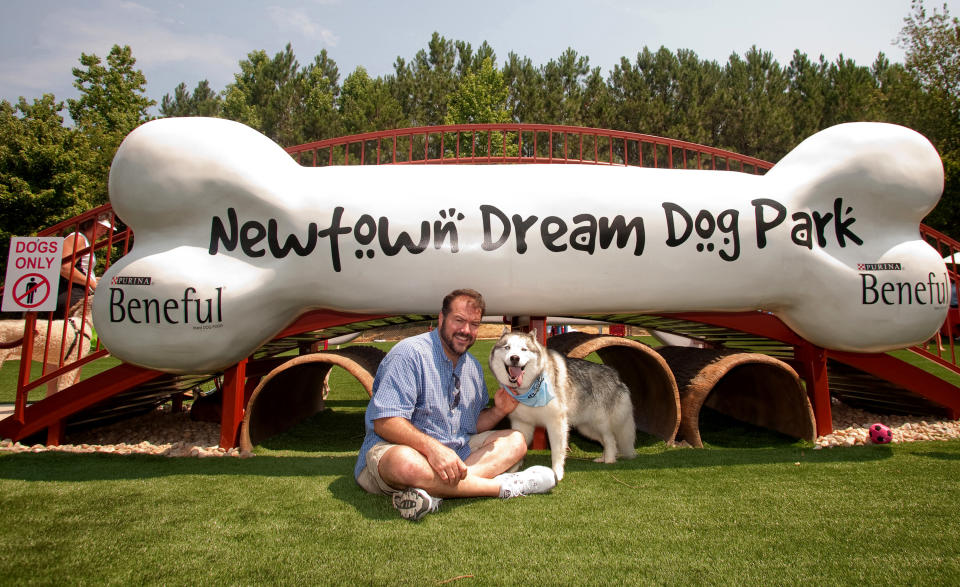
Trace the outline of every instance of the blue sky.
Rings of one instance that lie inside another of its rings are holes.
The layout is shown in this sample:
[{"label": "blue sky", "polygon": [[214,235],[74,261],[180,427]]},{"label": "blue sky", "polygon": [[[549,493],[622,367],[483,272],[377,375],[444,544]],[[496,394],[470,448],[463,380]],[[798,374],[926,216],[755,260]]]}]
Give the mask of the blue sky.
[{"label": "blue sky", "polygon": [[[687,0],[683,2],[612,0],[520,0],[459,3],[418,0],[311,0],[291,1],[215,0],[180,2],[156,0],[0,0],[0,99],[14,101],[22,95],[32,99],[51,91],[61,100],[76,96],[71,70],[83,52],[105,56],[113,44],[129,44],[148,81],[147,94],[157,101],[183,80],[191,89],[203,78],[217,91],[226,87],[248,52],[262,49],[272,56],[289,42],[302,65],[325,48],[338,65],[342,79],[360,64],[373,76],[389,74],[398,55],[408,60],[426,46],[433,32],[478,46],[485,40],[494,48],[500,65],[511,51],[541,65],[572,47],[607,74],[623,55],[631,59],[644,47],[694,50],[701,58],[725,62],[732,52],[742,55],[753,45],[770,52],[785,66],[796,48],[816,60],[821,53],[831,62],[841,55],[868,66],[882,50],[892,62],[903,62],[903,52],[893,43],[910,9],[910,0],[728,0]],[[958,16],[959,0],[947,2],[951,15]],[[927,1],[928,10],[942,5],[942,0]]]}]

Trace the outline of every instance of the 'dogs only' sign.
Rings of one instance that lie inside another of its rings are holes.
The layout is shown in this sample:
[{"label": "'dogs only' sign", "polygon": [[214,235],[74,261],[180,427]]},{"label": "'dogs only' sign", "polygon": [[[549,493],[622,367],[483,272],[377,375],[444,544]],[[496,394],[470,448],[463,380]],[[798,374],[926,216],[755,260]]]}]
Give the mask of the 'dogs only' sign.
[{"label": "'dogs only' sign", "polygon": [[94,321],[101,339],[114,355],[134,364],[180,373],[220,369],[245,357],[305,311],[317,308],[366,313],[435,313],[442,294],[461,286],[483,291],[491,314],[524,315],[620,312],[765,310],[773,313],[810,342],[837,350],[881,351],[920,342],[931,336],[944,321],[949,299],[947,272],[939,255],[919,238],[918,223],[936,205],[943,188],[943,168],[935,150],[924,137],[903,127],[876,123],[841,124],[807,139],[763,177],[740,173],[583,166],[402,166],[301,168],[276,144],[241,124],[215,119],[189,118],[152,121],[131,132],[115,156],[110,179],[111,202],[137,235],[134,249],[109,269],[94,301]]}]

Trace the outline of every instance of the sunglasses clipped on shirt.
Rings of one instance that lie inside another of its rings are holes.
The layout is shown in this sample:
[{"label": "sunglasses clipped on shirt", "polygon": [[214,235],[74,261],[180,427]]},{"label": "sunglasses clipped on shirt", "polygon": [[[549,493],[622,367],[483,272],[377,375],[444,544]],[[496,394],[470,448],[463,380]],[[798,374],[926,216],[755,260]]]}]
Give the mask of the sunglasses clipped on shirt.
[{"label": "sunglasses clipped on shirt", "polygon": [[452,399],[450,403],[450,409],[453,410],[458,407],[460,402],[461,392],[460,379],[455,372],[453,375],[453,394]]}]

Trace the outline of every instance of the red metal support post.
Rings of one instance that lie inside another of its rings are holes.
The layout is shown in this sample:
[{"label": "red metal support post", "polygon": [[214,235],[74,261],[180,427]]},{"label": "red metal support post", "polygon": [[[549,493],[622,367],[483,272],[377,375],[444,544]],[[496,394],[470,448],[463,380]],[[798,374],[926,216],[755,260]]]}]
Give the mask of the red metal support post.
[{"label": "red metal support post", "polygon": [[248,360],[244,359],[226,371],[224,375],[223,392],[223,399],[221,415],[221,428],[220,447],[226,449],[234,448],[237,444],[238,433],[243,418],[245,393],[246,367]]},{"label": "red metal support post", "polygon": [[23,342],[21,353],[19,373],[14,410],[14,418],[21,424],[25,423],[25,409],[27,404],[28,394],[27,387],[30,382],[34,342],[34,338],[33,334],[36,328],[36,312],[28,312],[25,318]]},{"label": "red metal support post", "polygon": [[813,408],[817,435],[822,436],[832,433],[832,414],[827,369],[827,354],[825,349],[807,343],[794,346],[794,353],[799,373],[806,384],[806,390]]},{"label": "red metal support post", "polygon": [[47,446],[57,446],[61,445],[65,434],[65,420],[61,419],[50,425],[47,430]]}]

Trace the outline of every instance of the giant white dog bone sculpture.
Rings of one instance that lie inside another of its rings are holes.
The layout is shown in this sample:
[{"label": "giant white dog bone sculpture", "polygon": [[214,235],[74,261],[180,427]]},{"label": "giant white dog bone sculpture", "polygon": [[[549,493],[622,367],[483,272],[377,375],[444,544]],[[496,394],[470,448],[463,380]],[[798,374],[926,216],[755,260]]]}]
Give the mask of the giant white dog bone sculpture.
[{"label": "giant white dog bone sculpture", "polygon": [[589,313],[761,310],[774,313],[805,339],[827,348],[871,352],[901,347],[928,339],[944,321],[950,290],[942,258],[918,236],[918,222],[935,206],[943,188],[943,168],[937,153],[925,138],[906,128],[874,122],[835,126],[806,140],[764,176],[741,173],[565,165],[300,167],[279,146],[242,124],[216,119],[188,118],[151,121],[130,133],[116,154],[110,177],[110,196],[116,213],[135,230],[135,247],[107,271],[95,301],[94,320],[100,339],[119,359],[176,373],[220,369],[242,359],[307,310],[319,308],[358,313],[436,313],[443,294],[462,286],[484,292],[491,315],[571,315]]}]

